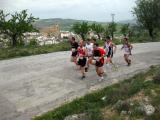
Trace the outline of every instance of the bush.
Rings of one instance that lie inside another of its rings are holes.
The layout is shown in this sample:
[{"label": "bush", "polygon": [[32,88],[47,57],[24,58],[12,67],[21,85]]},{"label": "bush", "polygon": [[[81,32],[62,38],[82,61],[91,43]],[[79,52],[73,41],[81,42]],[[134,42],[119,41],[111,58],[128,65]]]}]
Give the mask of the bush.
[{"label": "bush", "polygon": [[153,82],[156,84],[160,84],[160,73],[156,75],[153,77]]},{"label": "bush", "polygon": [[145,113],[142,107],[143,106],[138,106],[134,107],[134,109],[132,111],[131,116],[133,117],[137,116],[136,117],[145,115]]},{"label": "bush", "polygon": [[20,50],[19,53],[20,56],[27,56],[31,54],[26,50]]},{"label": "bush", "polygon": [[101,112],[99,108],[93,108],[95,109],[90,109],[88,110],[88,114],[91,120],[101,120],[102,118]]},{"label": "bush", "polygon": [[13,51],[14,52],[8,52],[10,53],[6,54],[7,55],[3,57],[6,58],[11,58],[17,56],[17,53]]},{"label": "bush", "polygon": [[36,39],[32,39],[32,41],[31,39],[29,45],[32,46],[37,46],[38,44]]},{"label": "bush", "polygon": [[120,111],[129,111],[130,107],[129,103],[127,101],[117,100],[119,101],[115,104],[114,108],[120,113],[122,112]]},{"label": "bush", "polygon": [[122,43],[120,39],[114,39],[113,42],[117,45],[122,44]]}]

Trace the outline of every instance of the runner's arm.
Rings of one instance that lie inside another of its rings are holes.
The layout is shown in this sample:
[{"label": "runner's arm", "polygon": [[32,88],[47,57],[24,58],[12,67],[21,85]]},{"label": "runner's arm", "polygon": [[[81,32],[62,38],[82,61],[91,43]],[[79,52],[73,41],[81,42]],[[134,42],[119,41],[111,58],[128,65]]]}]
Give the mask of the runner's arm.
[{"label": "runner's arm", "polygon": [[132,51],[133,47],[130,43],[130,48]]},{"label": "runner's arm", "polygon": [[117,46],[113,43],[112,42],[114,49],[113,53],[115,53],[117,48]]},{"label": "runner's arm", "polygon": [[124,43],[121,48],[121,50],[124,49]]}]

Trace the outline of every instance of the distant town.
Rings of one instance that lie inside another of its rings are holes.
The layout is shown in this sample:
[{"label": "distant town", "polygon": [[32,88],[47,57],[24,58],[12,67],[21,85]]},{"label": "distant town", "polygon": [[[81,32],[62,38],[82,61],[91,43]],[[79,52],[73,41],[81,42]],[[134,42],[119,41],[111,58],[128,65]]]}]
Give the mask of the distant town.
[{"label": "distant town", "polygon": [[[42,45],[57,44],[61,42],[65,41],[72,36],[73,36],[77,39],[80,39],[80,36],[72,32],[68,31],[61,31],[59,25],[52,25],[51,27],[47,27],[42,29],[38,32],[28,32],[24,33],[24,41],[25,45],[29,44],[31,40],[35,40],[38,44],[38,45]],[[95,34],[93,33],[95,32],[89,32],[87,36],[88,36],[88,38],[94,37],[97,38],[99,37]],[[4,39],[4,37],[0,36],[1,41],[4,41],[1,39]],[[1,47],[2,46],[3,46],[2,44],[4,43],[2,42],[0,42]]]},{"label": "distant town", "polygon": [[[57,44],[66,40],[72,36],[73,36],[78,39],[80,39],[80,36],[72,32],[68,31],[61,31],[59,26],[57,23],[56,25],[52,25],[52,26],[41,29],[40,28],[40,32],[30,32],[24,33],[25,39],[24,38],[25,44],[31,43],[29,42],[32,40],[36,40],[39,45]],[[88,36],[88,38],[94,37],[97,38],[99,37],[95,34],[93,33],[95,32],[89,32],[87,36]]]}]

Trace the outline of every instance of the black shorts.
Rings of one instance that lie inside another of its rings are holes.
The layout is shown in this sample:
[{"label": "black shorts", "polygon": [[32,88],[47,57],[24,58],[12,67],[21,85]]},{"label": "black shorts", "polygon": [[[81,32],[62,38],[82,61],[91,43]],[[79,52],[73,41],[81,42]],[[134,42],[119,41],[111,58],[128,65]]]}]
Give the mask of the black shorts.
[{"label": "black shorts", "polygon": [[79,59],[78,61],[78,65],[81,65],[79,66],[84,67],[86,64],[87,60],[84,56],[83,59]]},{"label": "black shorts", "polygon": [[75,51],[73,52],[72,52],[71,56],[74,57],[76,57],[78,53],[79,52]]},{"label": "black shorts", "polygon": [[113,55],[113,51],[111,50],[110,49],[107,55],[106,54],[107,58],[111,57],[112,59]]},{"label": "black shorts", "polygon": [[96,66],[97,67],[102,67],[104,64],[104,59],[98,61],[97,60],[95,64]]}]

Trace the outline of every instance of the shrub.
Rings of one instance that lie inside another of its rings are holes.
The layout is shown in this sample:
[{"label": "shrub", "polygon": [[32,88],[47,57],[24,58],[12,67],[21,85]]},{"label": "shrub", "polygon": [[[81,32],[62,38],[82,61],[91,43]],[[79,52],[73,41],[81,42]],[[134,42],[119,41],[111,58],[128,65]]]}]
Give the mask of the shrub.
[{"label": "shrub", "polygon": [[26,50],[24,49],[25,50],[20,50],[19,53],[20,56],[27,56],[31,54]]},{"label": "shrub", "polygon": [[136,117],[145,115],[145,113],[142,107],[143,106],[139,106],[135,107],[132,111],[131,116],[133,117],[137,116]]},{"label": "shrub", "polygon": [[88,112],[87,112],[90,118],[90,120],[101,120],[102,118],[102,117],[100,109],[95,107],[94,109],[89,109]]},{"label": "shrub", "polygon": [[156,75],[153,77],[153,82],[156,84],[160,84],[160,73]]},{"label": "shrub", "polygon": [[129,111],[130,107],[130,106],[129,102],[120,100],[117,100],[119,101],[115,104],[114,108],[120,113],[122,112],[120,111]]},{"label": "shrub", "polygon": [[37,46],[38,44],[36,39],[32,39],[32,41],[31,39],[29,45],[32,46]]},{"label": "shrub", "polygon": [[0,60],[5,59],[18,57],[22,56],[26,56],[40,54],[55,52],[60,51],[65,51],[70,49],[70,45],[69,42],[65,41],[58,44],[50,45],[41,46],[37,46],[37,44],[35,40],[34,40],[29,43],[31,44],[24,47],[25,46],[19,46],[12,48],[14,47],[6,48],[1,48],[0,51]]}]

